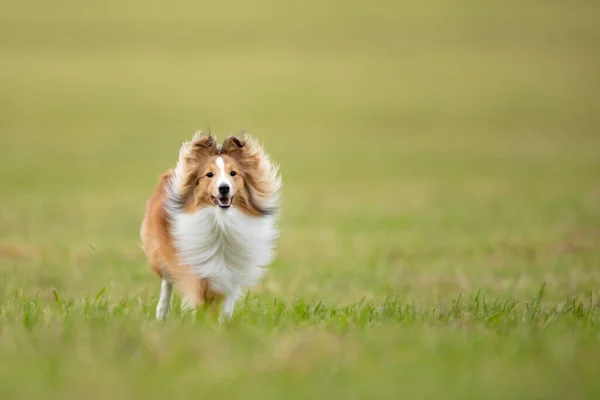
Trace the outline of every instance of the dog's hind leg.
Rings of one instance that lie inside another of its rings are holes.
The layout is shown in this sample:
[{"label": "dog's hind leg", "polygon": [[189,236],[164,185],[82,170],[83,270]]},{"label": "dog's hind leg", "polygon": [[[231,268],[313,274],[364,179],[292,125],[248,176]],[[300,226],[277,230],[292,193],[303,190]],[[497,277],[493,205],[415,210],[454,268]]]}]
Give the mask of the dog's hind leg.
[{"label": "dog's hind leg", "polygon": [[189,276],[179,282],[183,293],[182,302],[182,311],[191,311],[195,313],[200,305],[202,307],[202,311],[209,311],[216,316],[218,309],[218,305],[221,303],[223,296],[211,289],[208,283],[205,279],[194,276]]}]

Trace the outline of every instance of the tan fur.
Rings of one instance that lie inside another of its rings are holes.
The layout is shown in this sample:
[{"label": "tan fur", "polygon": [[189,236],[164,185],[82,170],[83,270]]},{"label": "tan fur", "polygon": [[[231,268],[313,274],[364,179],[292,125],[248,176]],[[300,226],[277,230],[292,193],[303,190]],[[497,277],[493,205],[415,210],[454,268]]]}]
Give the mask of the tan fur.
[{"label": "tan fur", "polygon": [[246,133],[242,138],[228,137],[220,147],[211,135],[196,134],[191,142],[184,143],[180,151],[178,163],[175,169],[169,170],[160,177],[159,182],[147,203],[145,214],[141,229],[142,244],[152,271],[160,277],[172,281],[182,293],[186,301],[194,308],[202,302],[206,305],[217,304],[223,296],[213,291],[206,281],[194,275],[189,267],[180,263],[177,256],[177,252],[172,243],[169,219],[169,208],[174,208],[190,214],[205,207],[215,206],[210,196],[217,192],[216,179],[207,179],[207,172],[217,173],[216,158],[222,156],[227,173],[234,170],[238,175],[228,177],[235,189],[235,194],[232,205],[250,215],[258,216],[277,211],[277,202],[281,185],[276,168],[257,142]]},{"label": "tan fur", "polygon": [[171,245],[171,239],[169,231],[169,221],[167,216],[167,212],[164,206],[166,198],[166,188],[172,176],[172,171],[169,171],[161,176],[158,184],[146,205],[146,212],[142,223],[141,236],[145,252],[149,263],[154,273],[165,279],[169,278],[169,270],[166,266],[176,264],[176,258]]}]

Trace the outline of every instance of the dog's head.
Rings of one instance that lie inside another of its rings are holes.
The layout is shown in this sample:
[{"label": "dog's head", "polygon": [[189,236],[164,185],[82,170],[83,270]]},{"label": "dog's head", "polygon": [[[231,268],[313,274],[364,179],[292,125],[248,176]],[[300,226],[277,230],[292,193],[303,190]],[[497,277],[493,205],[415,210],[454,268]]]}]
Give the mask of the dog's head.
[{"label": "dog's head", "polygon": [[229,137],[219,147],[212,135],[197,134],[192,141],[184,144],[180,151],[179,161],[175,170],[171,185],[171,201],[178,208],[191,213],[207,207],[216,207],[222,210],[237,208],[250,215],[258,216],[270,214],[276,210],[281,182],[276,169],[265,154],[261,146],[248,135],[241,138],[233,136]]}]

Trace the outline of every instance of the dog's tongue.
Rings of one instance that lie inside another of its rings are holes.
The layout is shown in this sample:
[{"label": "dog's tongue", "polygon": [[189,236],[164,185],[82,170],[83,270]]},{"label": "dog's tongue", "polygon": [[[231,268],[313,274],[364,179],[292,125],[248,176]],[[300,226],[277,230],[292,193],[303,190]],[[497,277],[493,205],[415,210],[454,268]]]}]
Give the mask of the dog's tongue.
[{"label": "dog's tongue", "polygon": [[219,205],[224,206],[229,206],[231,201],[231,198],[227,197],[228,198],[219,198],[218,201]]}]

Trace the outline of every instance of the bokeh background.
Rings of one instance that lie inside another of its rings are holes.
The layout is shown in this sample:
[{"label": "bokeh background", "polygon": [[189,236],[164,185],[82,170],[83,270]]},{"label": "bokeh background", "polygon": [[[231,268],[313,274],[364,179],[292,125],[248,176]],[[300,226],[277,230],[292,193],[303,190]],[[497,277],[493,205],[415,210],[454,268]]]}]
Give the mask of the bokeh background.
[{"label": "bokeh background", "polygon": [[[1,1],[0,10],[0,302],[26,295],[53,302],[52,290],[65,297],[94,296],[103,289],[112,303],[131,298],[147,306],[147,313],[136,318],[150,320],[160,282],[148,271],[137,237],[145,203],[160,173],[174,165],[180,144],[198,130],[210,130],[219,137],[245,130],[257,136],[280,164],[285,187],[278,256],[266,278],[251,294],[265,301],[320,301],[341,305],[365,300],[379,302],[391,297],[427,305],[478,291],[497,298],[529,299],[546,282],[545,299],[557,302],[569,296],[597,293],[600,282],[600,7],[596,1],[528,0],[482,1],[237,1],[210,2],[108,1]],[[27,345],[6,316],[4,347],[14,349],[2,368],[6,373],[31,370],[34,364],[18,360]],[[102,363],[95,373],[123,389],[134,375],[119,380],[117,358],[104,358],[90,349],[92,363]],[[39,390],[71,382],[43,369]],[[52,351],[41,343],[37,351]]]}]

